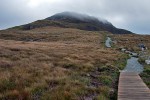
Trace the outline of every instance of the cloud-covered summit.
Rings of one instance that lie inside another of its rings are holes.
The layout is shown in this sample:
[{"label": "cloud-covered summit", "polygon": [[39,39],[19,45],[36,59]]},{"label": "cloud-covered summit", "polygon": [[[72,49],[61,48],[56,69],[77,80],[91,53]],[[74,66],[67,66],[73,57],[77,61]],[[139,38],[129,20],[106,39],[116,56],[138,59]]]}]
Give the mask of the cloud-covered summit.
[{"label": "cloud-covered summit", "polygon": [[82,14],[71,12],[61,12],[63,13],[59,13],[47,18],[42,20],[38,20],[34,22],[27,24],[19,26],[17,26],[9,29],[18,30],[31,30],[37,28],[48,27],[52,26],[57,27],[69,28],[73,28],[82,30],[93,31],[106,31],[110,32],[114,34],[131,34],[133,33],[129,31],[124,29],[117,28],[111,24],[112,23],[105,21],[104,23],[104,20],[102,21],[95,17]]},{"label": "cloud-covered summit", "polygon": [[58,13],[52,16],[47,18],[48,19],[53,19],[57,18],[58,19],[65,18],[69,17],[67,18],[73,18],[83,21],[87,21],[87,22],[92,20],[93,21],[99,21],[104,23],[105,24],[112,24],[106,20],[101,18],[97,18],[93,16],[90,16],[86,14],[74,12],[65,11],[65,12]]}]

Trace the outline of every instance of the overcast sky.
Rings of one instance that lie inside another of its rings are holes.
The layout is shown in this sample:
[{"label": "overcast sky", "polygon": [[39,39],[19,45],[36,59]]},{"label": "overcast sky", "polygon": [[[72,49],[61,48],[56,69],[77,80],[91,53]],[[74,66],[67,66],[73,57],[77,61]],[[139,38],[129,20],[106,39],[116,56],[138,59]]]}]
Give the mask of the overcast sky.
[{"label": "overcast sky", "polygon": [[100,18],[101,18],[105,19],[109,21],[115,26],[119,28],[124,28],[136,33],[146,34],[150,33],[150,0],[0,0],[0,29],[3,29],[8,28],[13,26],[25,24],[36,20],[43,19],[52,15],[56,13],[67,11],[69,11],[81,13],[86,14]]}]

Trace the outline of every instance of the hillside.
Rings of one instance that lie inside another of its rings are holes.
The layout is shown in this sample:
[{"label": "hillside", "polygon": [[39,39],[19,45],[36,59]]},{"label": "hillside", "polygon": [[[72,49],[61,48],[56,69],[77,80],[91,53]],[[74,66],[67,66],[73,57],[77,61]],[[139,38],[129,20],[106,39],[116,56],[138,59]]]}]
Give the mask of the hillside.
[{"label": "hillside", "polygon": [[12,28],[14,29],[29,30],[42,27],[51,26],[67,28],[74,28],[83,30],[92,31],[106,31],[116,34],[131,34],[132,32],[122,29],[119,29],[114,26],[109,22],[105,20],[100,20],[94,17],[86,15],[70,12],[62,12],[64,13],[59,13],[45,19],[36,21],[28,24]]},{"label": "hillside", "polygon": [[[130,50],[137,51],[138,47],[137,48],[138,43],[142,42],[148,46],[149,49],[150,45],[149,43],[150,37],[141,35],[129,34],[120,35],[116,34],[112,34],[105,31],[97,31],[99,32],[88,31],[70,28],[51,27],[49,26],[47,27],[37,28],[30,30],[8,30],[0,31],[0,88],[0,99],[9,100],[20,99],[31,100],[35,100],[39,99],[46,100],[56,99],[61,100],[71,99],[80,100],[88,99],[103,100],[116,100],[117,86],[118,86],[117,82],[118,80],[119,70],[124,69],[128,56],[117,50],[121,47],[127,48]],[[104,43],[106,35],[110,35],[112,39],[117,41],[113,48],[105,48]],[[143,75],[145,82],[149,83],[149,66],[147,66]]]},{"label": "hillside", "polygon": [[[0,99],[9,100],[19,99],[32,100],[38,99],[47,100],[56,99],[61,100],[72,99],[85,100],[83,99],[108,100],[116,100],[117,94],[116,96],[117,91],[119,70],[124,69],[128,56],[118,50],[118,48],[123,47],[135,51],[139,52],[137,45],[141,42],[150,47],[149,41],[150,37],[141,35],[129,34],[112,34],[108,32],[104,31],[91,31],[81,30],[73,28],[68,28],[54,27],[48,26],[46,27],[37,28],[30,30],[6,30],[0,31],[0,88]],[[112,48],[104,48],[104,42],[106,38],[106,35],[112,36],[110,37],[118,42]],[[149,65],[145,70],[143,77],[146,83],[149,84]]]},{"label": "hillside", "polygon": [[105,34],[111,34],[107,32],[95,32],[76,29],[69,28],[51,27],[45,27],[41,28],[36,28],[31,30],[21,31],[9,31],[11,30],[0,31],[0,79],[0,99],[9,100],[19,99],[30,100],[56,100],[54,99],[63,100],[69,100],[71,99],[80,100],[89,98],[99,100],[98,98],[105,98],[103,99],[115,98],[118,74],[119,69],[123,67],[126,56],[122,55],[121,53],[114,49],[108,49],[104,47]]}]

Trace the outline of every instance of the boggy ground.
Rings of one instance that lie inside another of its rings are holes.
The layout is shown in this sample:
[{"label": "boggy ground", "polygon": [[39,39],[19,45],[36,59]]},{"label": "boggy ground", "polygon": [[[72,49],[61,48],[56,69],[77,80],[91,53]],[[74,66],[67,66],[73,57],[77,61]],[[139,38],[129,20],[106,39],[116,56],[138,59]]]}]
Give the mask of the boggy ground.
[{"label": "boggy ground", "polygon": [[9,30],[0,32],[0,99],[9,100],[59,100],[82,99],[95,99],[99,100],[116,99],[116,93],[119,70],[124,68],[127,56],[112,48],[108,49],[104,47],[104,41],[106,32],[96,32],[82,31],[77,29],[50,27],[43,28],[27,31],[23,31]]}]

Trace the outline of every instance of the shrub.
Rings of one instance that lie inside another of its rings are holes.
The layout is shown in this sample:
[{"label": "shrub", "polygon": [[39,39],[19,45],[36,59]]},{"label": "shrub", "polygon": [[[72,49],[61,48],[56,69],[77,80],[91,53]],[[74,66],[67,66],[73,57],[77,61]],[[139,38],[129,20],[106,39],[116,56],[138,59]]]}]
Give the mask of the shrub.
[{"label": "shrub", "polygon": [[98,92],[103,95],[103,96],[108,98],[109,97],[110,89],[108,86],[102,86],[98,88]]},{"label": "shrub", "polygon": [[109,76],[100,76],[99,79],[99,81],[103,83],[105,85],[111,85],[112,81],[112,78]]},{"label": "shrub", "polygon": [[34,88],[33,88],[31,92],[31,98],[35,100],[40,99],[45,91],[46,91],[47,87],[45,86],[38,86]]},{"label": "shrub", "polygon": [[144,68],[143,74],[142,72],[141,75],[140,75],[148,87],[150,88],[150,66],[149,65],[145,65]]},{"label": "shrub", "polygon": [[63,67],[69,69],[78,69],[80,67],[76,64],[72,63],[67,63],[63,64]]},{"label": "shrub", "polygon": [[8,90],[12,90],[16,88],[16,83],[12,80],[8,80],[4,79],[6,80],[1,80],[0,83],[0,92],[4,92]]},{"label": "shrub", "polygon": [[96,99],[97,100],[108,100],[108,98],[107,98],[102,94],[101,94],[97,96]]},{"label": "shrub", "polygon": [[145,63],[145,59],[144,58],[140,58],[138,59],[139,63],[144,64]]}]

